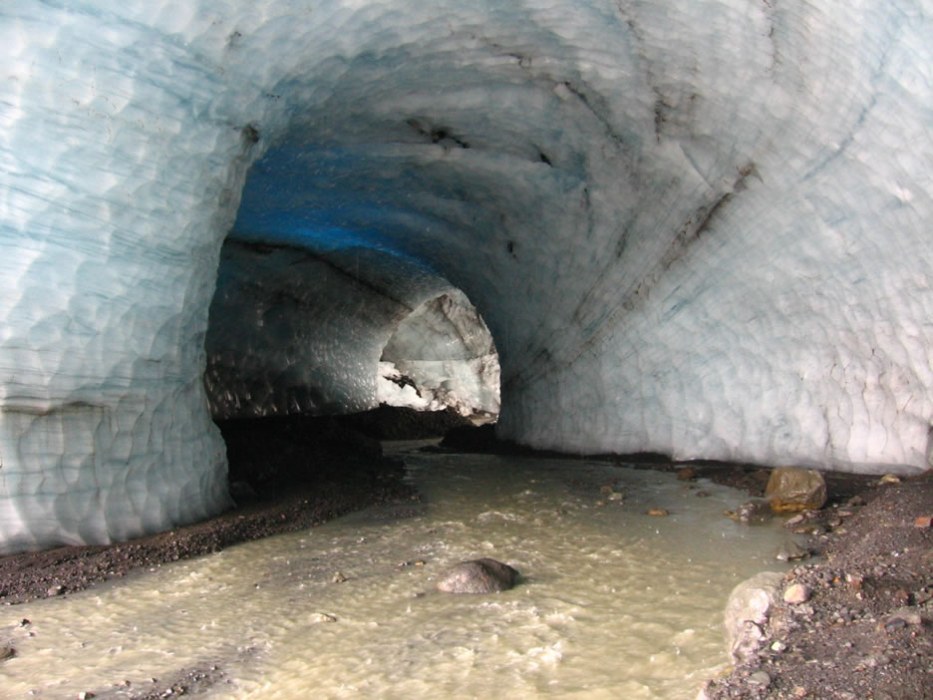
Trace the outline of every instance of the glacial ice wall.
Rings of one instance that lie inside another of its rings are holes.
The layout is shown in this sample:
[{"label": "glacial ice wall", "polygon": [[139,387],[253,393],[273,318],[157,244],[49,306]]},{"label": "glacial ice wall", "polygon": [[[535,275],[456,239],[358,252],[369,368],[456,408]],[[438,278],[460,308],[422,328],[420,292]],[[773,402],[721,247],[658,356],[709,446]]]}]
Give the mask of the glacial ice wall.
[{"label": "glacial ice wall", "polygon": [[[223,445],[211,422],[201,375],[207,366],[205,337],[223,241],[230,231],[253,244],[321,253],[343,240],[429,269],[466,293],[490,327],[502,362],[502,435],[541,447],[598,452],[652,450],[674,455],[903,473],[928,467],[933,416],[933,346],[930,223],[933,212],[933,7],[928,0],[800,3],[735,0],[546,0],[412,3],[363,0],[200,0],[48,3],[36,0],[0,6],[0,551],[128,537],[205,517],[227,505]],[[352,342],[371,348],[374,339],[350,332]],[[352,402],[349,381],[332,394]],[[328,345],[340,363],[342,335]]]}]

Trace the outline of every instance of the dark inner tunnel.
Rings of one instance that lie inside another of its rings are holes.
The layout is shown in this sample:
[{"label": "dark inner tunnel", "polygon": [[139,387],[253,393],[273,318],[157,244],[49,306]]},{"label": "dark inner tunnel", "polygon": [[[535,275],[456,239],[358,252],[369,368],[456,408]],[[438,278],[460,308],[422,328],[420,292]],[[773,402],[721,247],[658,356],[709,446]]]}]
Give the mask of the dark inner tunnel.
[{"label": "dark inner tunnel", "polygon": [[350,206],[331,190],[327,200],[314,191],[323,184],[307,177],[310,153],[319,168],[320,149],[276,147],[250,168],[235,225],[223,244],[205,343],[207,359],[204,381],[213,417],[225,439],[232,496],[238,504],[282,495],[296,486],[321,490],[323,485],[377,492],[380,480],[397,478],[399,465],[383,457],[379,440],[442,437],[450,427],[495,422],[499,411],[499,369],[497,349],[488,328],[466,295],[424,261],[394,246],[378,227],[391,224],[373,219],[364,230],[350,208],[371,215],[372,202]]}]

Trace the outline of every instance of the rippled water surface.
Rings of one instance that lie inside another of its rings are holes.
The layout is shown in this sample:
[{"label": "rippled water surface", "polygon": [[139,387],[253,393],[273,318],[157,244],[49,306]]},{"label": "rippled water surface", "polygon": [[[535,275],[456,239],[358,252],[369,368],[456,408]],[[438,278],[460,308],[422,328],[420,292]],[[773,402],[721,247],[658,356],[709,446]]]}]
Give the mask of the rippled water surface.
[{"label": "rippled water surface", "polygon": [[[0,696],[70,698],[85,690],[104,697],[131,697],[194,668],[217,678],[205,698],[428,698],[449,697],[694,698],[700,683],[726,663],[721,623],[726,596],[737,582],[763,569],[780,569],[772,555],[786,536],[778,524],[752,528],[733,523],[721,514],[746,498],[743,493],[702,481],[689,485],[668,474],[591,462],[487,456],[408,453],[404,456],[425,503],[360,512],[315,529],[246,544],[200,559],[166,566],[147,575],[79,594],[0,610],[0,627],[13,627],[24,617],[33,623],[16,634],[17,656],[0,665]],[[449,596],[432,590],[437,575],[447,564],[481,556],[498,558],[521,570],[525,580],[513,591],[487,596]],[[667,508],[667,518],[645,514],[649,508]]]}]

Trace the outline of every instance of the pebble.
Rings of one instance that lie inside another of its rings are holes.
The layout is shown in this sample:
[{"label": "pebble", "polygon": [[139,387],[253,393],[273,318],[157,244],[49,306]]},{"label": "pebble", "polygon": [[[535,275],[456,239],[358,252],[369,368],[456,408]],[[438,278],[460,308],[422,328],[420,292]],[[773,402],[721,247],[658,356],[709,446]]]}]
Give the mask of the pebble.
[{"label": "pebble", "polygon": [[402,569],[412,567],[424,567],[427,563],[423,560],[409,560],[401,562],[397,565],[397,569]]},{"label": "pebble", "polygon": [[683,481],[691,481],[697,479],[697,474],[696,470],[690,467],[683,467],[685,468],[678,469],[676,473],[678,480]]},{"label": "pebble", "polygon": [[786,644],[778,640],[772,643],[770,647],[772,651],[779,653],[785,651],[787,647]]},{"label": "pebble", "polygon": [[669,511],[663,508],[654,507],[647,510],[647,514],[651,516],[662,517],[670,515]]},{"label": "pebble", "polygon": [[775,555],[776,559],[784,562],[804,559],[810,555],[809,551],[792,540],[781,545]]},{"label": "pebble", "polygon": [[735,514],[735,519],[746,524],[760,524],[769,521],[772,516],[770,504],[764,500],[754,500],[739,505],[736,509]]},{"label": "pebble", "polygon": [[917,609],[909,608],[900,608],[888,616],[885,627],[895,623],[899,627],[910,625],[920,626],[923,621],[920,613]]},{"label": "pebble", "polygon": [[783,595],[783,599],[787,604],[795,605],[807,602],[810,598],[812,594],[812,590],[804,584],[799,583],[795,583],[788,586]]},{"label": "pebble", "polygon": [[310,615],[309,620],[312,623],[332,623],[337,622],[337,618],[335,616],[325,613],[318,612]]},{"label": "pebble", "polygon": [[750,675],[748,680],[750,684],[754,684],[763,688],[767,688],[771,682],[770,676],[765,671],[756,671]]},{"label": "pebble", "polygon": [[897,617],[894,617],[887,620],[883,625],[884,630],[889,632],[904,628],[907,626],[907,622],[901,618]]}]

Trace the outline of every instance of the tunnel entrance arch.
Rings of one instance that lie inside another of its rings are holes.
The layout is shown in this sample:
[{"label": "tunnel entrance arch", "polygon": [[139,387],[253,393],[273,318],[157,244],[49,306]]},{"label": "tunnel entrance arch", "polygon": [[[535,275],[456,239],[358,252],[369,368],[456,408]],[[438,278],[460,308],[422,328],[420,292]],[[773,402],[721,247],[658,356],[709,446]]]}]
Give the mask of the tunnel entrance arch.
[{"label": "tunnel entrance arch", "polygon": [[462,415],[494,419],[499,413],[499,362],[495,343],[483,319],[464,293],[439,276],[384,252],[360,249],[324,253],[288,245],[273,245],[246,240],[233,231],[224,244],[205,342],[207,357],[204,382],[213,418],[221,420],[293,415],[340,415],[364,411],[382,404],[425,410],[452,409]]},{"label": "tunnel entrance arch", "polygon": [[263,240],[234,226],[223,245],[205,340],[206,367],[203,380],[212,416],[226,445],[231,493],[238,504],[307,489],[322,491],[337,483],[348,484],[348,492],[379,491],[398,468],[382,458],[381,439],[442,435],[447,428],[467,421],[488,422],[497,419],[499,406],[499,363],[491,333],[466,295],[428,267],[407,257],[359,243],[359,239],[340,240],[339,232],[325,245],[298,245],[293,242]]}]

